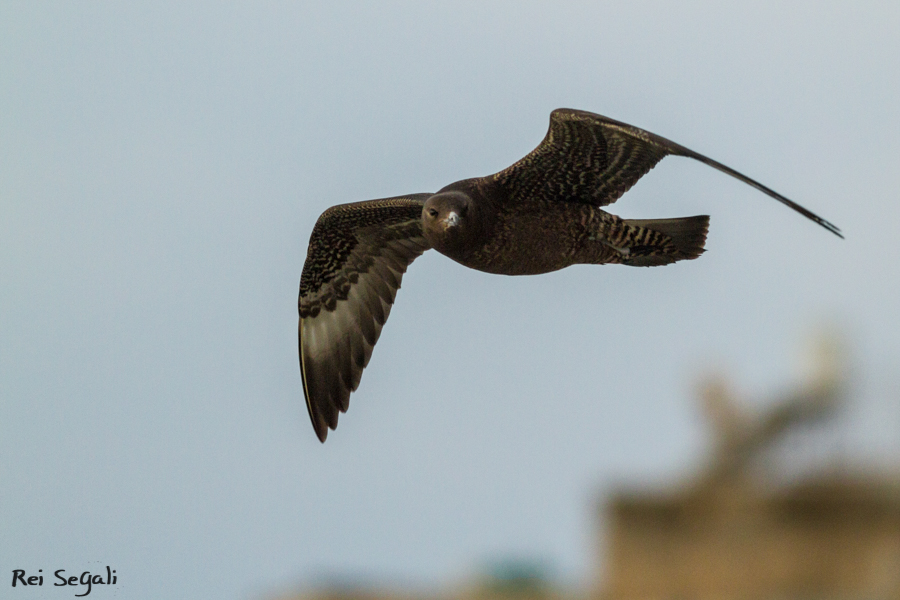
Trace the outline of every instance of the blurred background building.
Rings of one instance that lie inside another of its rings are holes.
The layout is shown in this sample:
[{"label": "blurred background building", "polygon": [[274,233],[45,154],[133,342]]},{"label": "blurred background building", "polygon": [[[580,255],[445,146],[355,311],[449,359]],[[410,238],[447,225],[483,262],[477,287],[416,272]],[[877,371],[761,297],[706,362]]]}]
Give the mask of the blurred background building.
[{"label": "blurred background building", "polygon": [[748,415],[722,378],[705,383],[700,395],[715,436],[714,449],[705,468],[693,479],[677,489],[653,493],[640,491],[616,493],[603,507],[610,529],[607,576],[597,594],[612,599],[688,598],[707,599],[771,598],[900,598],[900,478],[895,474],[877,473],[874,469],[848,468],[834,463],[831,456],[805,465],[799,472],[791,464],[790,447],[781,443],[789,433],[813,435],[847,402],[846,362],[834,340],[823,339],[818,350],[818,370],[792,394],[769,403],[759,414]]}]

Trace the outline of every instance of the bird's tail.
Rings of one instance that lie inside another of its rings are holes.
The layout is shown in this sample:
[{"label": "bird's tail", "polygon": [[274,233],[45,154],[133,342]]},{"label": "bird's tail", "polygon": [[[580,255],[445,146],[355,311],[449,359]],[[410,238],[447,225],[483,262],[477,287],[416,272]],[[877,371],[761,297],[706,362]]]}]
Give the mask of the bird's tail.
[{"label": "bird's tail", "polygon": [[655,266],[669,264],[680,260],[695,259],[703,253],[708,230],[709,216],[701,215],[691,217],[667,219],[624,220],[626,225],[640,230],[648,230],[660,233],[664,237],[649,235],[639,235],[634,238],[640,240],[647,240],[650,244],[631,246],[627,257],[623,257],[622,264],[633,266]]}]

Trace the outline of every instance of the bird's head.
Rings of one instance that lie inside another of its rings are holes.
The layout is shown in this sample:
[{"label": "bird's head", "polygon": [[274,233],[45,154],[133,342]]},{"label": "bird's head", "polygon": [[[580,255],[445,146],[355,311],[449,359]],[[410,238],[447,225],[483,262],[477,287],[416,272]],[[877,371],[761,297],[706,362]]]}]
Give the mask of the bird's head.
[{"label": "bird's head", "polygon": [[470,196],[460,191],[449,191],[438,193],[430,197],[424,204],[422,213],[423,229],[426,238],[432,246],[440,251],[450,250],[459,245],[464,244],[468,236],[472,214],[472,200]]}]

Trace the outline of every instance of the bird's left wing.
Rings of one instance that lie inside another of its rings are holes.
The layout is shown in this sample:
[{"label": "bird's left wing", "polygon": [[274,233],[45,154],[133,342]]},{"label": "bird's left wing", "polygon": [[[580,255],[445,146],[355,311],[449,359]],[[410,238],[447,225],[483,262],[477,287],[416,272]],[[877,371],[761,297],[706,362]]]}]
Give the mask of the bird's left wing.
[{"label": "bird's left wing", "polygon": [[507,198],[512,202],[540,198],[550,200],[584,203],[599,207],[613,203],[670,152],[667,148],[647,138],[642,131],[592,113],[570,109],[557,109],[551,113],[549,129],[543,141],[528,155],[489,179],[505,188]]},{"label": "bird's left wing", "polygon": [[336,429],[339,412],[347,411],[350,392],[356,389],[391,308],[403,274],[412,261],[430,247],[422,234],[421,213],[424,202],[430,195],[426,193],[334,206],[321,215],[313,230],[300,282],[298,307],[299,313],[299,357],[305,397],[310,417],[318,438],[324,443],[329,428]]},{"label": "bird's left wing", "polygon": [[529,154],[509,167],[487,178],[492,183],[501,187],[508,202],[512,203],[532,199],[586,203],[599,207],[613,203],[668,154],[690,157],[740,180],[786,205],[839,236],[843,237],[836,226],[773,190],[731,168],[656,134],[594,113],[571,109],[556,109],[551,115],[549,130],[543,141]]}]

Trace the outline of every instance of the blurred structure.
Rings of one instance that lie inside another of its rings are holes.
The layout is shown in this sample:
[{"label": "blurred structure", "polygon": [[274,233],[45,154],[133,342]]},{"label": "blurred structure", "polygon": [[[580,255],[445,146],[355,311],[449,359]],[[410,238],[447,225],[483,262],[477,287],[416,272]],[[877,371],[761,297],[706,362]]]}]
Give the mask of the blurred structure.
[{"label": "blurred structure", "polygon": [[291,593],[275,597],[275,600],[438,600],[435,596],[406,592],[394,589],[382,588],[371,586],[327,585],[309,592]]},{"label": "blurred structure", "polygon": [[470,580],[462,583],[458,586],[440,593],[422,591],[416,594],[408,591],[381,589],[370,587],[342,586],[328,586],[308,593],[283,596],[276,600],[587,600],[583,594],[577,594],[569,590],[563,590],[553,584],[544,565],[539,562],[524,560],[505,560],[489,564],[484,572]]},{"label": "blurred structure", "polygon": [[809,379],[795,392],[772,403],[760,414],[752,415],[742,409],[722,377],[708,380],[701,388],[700,399],[714,433],[713,451],[705,469],[693,480],[673,492],[617,494],[606,505],[610,532],[604,583],[597,595],[606,600],[693,599],[704,600],[802,598],[900,600],[900,480],[830,469],[780,485],[764,468],[766,455],[790,430],[828,420],[846,397],[846,363],[835,338],[824,338],[817,346]]},{"label": "blurred structure", "polygon": [[566,596],[553,587],[547,569],[539,562],[523,560],[507,560],[492,564],[481,576],[454,596],[460,600],[561,600]]}]

